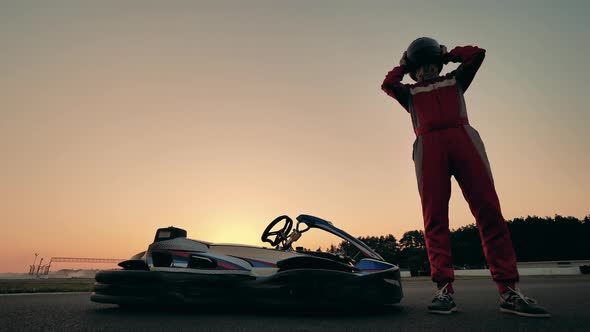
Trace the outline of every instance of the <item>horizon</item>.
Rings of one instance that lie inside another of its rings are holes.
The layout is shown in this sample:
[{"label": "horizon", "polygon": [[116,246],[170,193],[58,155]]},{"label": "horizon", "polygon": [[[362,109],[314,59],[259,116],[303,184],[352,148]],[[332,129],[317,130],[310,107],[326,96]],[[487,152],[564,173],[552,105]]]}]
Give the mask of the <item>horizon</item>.
[{"label": "horizon", "polygon": [[[59,262],[51,264],[52,268],[50,272],[57,272],[65,270],[99,270],[117,268],[118,265],[113,263],[91,263],[75,262],[75,267],[72,267],[71,264],[64,262]],[[581,222],[585,222],[587,218],[590,219],[590,213],[582,218],[578,218],[573,216],[564,216],[557,214],[554,217],[544,216],[529,215],[525,217],[516,217],[506,221],[510,224],[516,220],[525,220],[529,218],[535,218],[547,220],[555,220],[558,216],[565,219],[574,218]],[[332,246],[337,247],[342,244],[342,239],[335,237],[330,237],[333,239],[337,239],[341,242],[325,242],[318,244],[314,243],[315,245],[308,243],[307,246],[300,246],[307,250],[316,251],[320,250],[325,252]],[[377,237],[393,235],[398,244],[403,237],[390,234],[367,234],[363,236],[354,236],[357,237]],[[115,259],[112,257],[77,257],[70,255],[66,255],[67,258],[86,259]],[[475,222],[455,228],[450,229],[451,233],[465,227],[471,227],[476,226]],[[0,271],[0,273],[11,274],[27,274],[26,272],[6,271]],[[47,263],[42,265],[35,257],[36,266],[47,266]],[[421,229],[407,230],[402,234],[415,231],[424,231]],[[294,247],[299,247],[301,243],[298,242]],[[125,260],[130,257],[125,258],[119,258],[117,259]],[[266,247],[266,244],[261,244],[260,246]],[[46,259],[42,255],[40,259]],[[239,243],[227,243],[230,244],[241,244]],[[148,242],[145,247],[147,251]],[[191,238],[189,234],[186,238]],[[55,257],[49,257],[50,260]]]},{"label": "horizon", "polygon": [[[428,2],[323,0],[319,1],[208,1],[163,3],[132,1],[122,4],[114,1],[86,4],[59,0],[50,4],[36,1],[3,4],[0,13],[0,41],[3,46],[0,83],[0,151],[3,155],[0,177],[0,219],[5,237],[0,244],[0,272],[25,270],[37,251],[53,256],[124,258],[144,250],[157,228],[173,225],[188,230],[189,237],[214,242],[259,245],[262,231],[277,215],[311,214],[329,220],[355,237],[391,233],[399,240],[405,231],[423,229],[421,206],[411,154],[415,136],[407,112],[379,89],[382,81],[414,38],[431,35],[449,48],[473,44],[487,49],[485,60],[465,96],[471,125],[482,134],[504,216],[508,220],[529,215],[586,217],[590,212],[587,196],[590,181],[587,127],[590,122],[585,89],[590,67],[581,65],[590,51],[584,1],[573,0],[561,5],[548,1],[482,3],[454,0],[434,11]],[[452,181],[452,195],[449,207],[450,228],[455,229],[475,222],[456,182]],[[309,235],[308,243],[329,241],[320,236]]]}]

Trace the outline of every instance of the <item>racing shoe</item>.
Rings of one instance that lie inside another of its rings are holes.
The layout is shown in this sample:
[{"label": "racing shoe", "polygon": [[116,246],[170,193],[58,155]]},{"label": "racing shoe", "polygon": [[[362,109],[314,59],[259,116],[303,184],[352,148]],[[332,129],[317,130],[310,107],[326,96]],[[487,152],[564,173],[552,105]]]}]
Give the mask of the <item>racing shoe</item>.
[{"label": "racing shoe", "polygon": [[448,283],[446,285],[438,290],[432,300],[432,304],[428,305],[428,309],[430,313],[441,314],[451,314],[457,311],[457,307],[452,297],[449,293],[447,289]]},{"label": "racing shoe", "polygon": [[527,297],[523,294],[517,289],[513,289],[508,287],[509,290],[500,296],[501,301],[500,308],[501,312],[514,314],[522,316],[531,317],[549,317],[551,316],[543,307],[538,305],[536,301],[532,299]]}]

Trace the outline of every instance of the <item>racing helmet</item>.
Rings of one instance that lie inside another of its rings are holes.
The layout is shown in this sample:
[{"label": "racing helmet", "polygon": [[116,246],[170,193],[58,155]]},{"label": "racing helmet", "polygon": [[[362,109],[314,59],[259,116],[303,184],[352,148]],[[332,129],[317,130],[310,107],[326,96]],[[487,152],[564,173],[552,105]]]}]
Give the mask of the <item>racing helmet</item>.
[{"label": "racing helmet", "polygon": [[427,37],[421,37],[414,40],[406,50],[407,60],[410,70],[410,76],[416,81],[415,73],[419,66],[426,64],[439,64],[439,72],[441,71],[443,66],[441,57],[442,53],[440,44],[435,39]]}]

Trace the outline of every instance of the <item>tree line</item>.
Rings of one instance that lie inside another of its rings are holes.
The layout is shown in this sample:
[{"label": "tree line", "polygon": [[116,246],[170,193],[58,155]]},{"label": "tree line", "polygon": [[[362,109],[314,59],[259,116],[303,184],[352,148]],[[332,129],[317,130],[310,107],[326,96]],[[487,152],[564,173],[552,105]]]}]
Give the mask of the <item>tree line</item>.
[{"label": "tree line", "polygon": [[[580,219],[574,217],[555,215],[555,217],[546,217],[528,216],[524,218],[516,218],[507,222],[518,261],[545,261],[590,259],[590,215]],[[423,230],[413,230],[405,233],[399,241],[391,234],[383,236],[367,236],[358,238],[378,253],[387,261],[408,269],[419,274],[429,274],[429,266]],[[477,225],[471,224],[451,231],[450,234],[452,251],[455,268],[487,268]],[[340,253],[352,257],[358,255],[357,249],[345,240],[336,246],[332,245],[325,251],[333,253]]]}]

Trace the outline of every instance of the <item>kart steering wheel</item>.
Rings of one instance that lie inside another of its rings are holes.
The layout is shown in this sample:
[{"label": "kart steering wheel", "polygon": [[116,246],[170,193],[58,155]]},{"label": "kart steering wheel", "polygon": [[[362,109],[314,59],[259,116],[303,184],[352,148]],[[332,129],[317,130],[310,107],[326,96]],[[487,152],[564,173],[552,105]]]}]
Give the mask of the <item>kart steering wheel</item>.
[{"label": "kart steering wheel", "polygon": [[[293,220],[289,217],[287,215],[283,215],[278,217],[271,222],[264,231],[261,237],[261,241],[270,243],[273,246],[278,246],[282,242],[286,240],[292,228],[293,224]],[[270,232],[275,225],[284,220],[286,224],[279,230]],[[274,236],[275,236],[274,241],[268,237]]]}]

